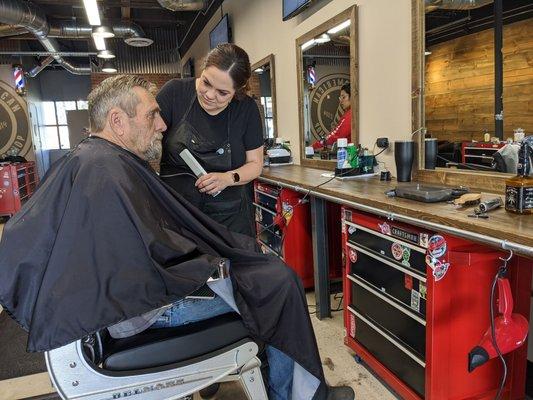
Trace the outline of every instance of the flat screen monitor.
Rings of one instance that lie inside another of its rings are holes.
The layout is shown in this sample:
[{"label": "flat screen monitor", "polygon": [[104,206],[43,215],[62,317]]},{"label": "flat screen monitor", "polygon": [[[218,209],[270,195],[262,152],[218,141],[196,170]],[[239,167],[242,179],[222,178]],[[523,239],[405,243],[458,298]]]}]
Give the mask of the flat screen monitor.
[{"label": "flat screen monitor", "polygon": [[283,22],[295,16],[301,12],[307,7],[309,6],[312,0],[283,0]]},{"label": "flat screen monitor", "polygon": [[212,49],[221,43],[227,43],[231,42],[231,34],[229,25],[229,21],[228,14],[225,14],[217,25],[211,31],[209,35],[210,41],[210,49]]}]

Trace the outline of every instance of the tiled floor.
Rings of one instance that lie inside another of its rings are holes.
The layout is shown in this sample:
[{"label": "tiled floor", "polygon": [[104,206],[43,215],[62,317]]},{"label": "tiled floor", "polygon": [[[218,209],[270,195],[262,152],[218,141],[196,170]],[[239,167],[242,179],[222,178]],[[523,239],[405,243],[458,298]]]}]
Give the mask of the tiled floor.
[{"label": "tiled floor", "polygon": [[[342,312],[334,312],[332,318],[320,321],[312,315],[312,321],[318,343],[327,381],[332,385],[350,385],[356,391],[356,399],[373,400],[392,400],[396,398],[363,366],[355,363],[352,352],[343,345],[343,335]],[[43,373],[4,381],[0,381],[0,400],[6,400],[19,399],[46,394],[54,391],[50,384],[47,373]],[[216,399],[221,400],[246,400],[238,384],[225,384],[218,392]],[[314,304],[314,294],[309,292],[308,297],[309,304]],[[339,300],[332,300],[332,306],[336,306]],[[0,238],[4,226],[0,224]],[[201,399],[199,396],[195,396],[195,400]]]}]

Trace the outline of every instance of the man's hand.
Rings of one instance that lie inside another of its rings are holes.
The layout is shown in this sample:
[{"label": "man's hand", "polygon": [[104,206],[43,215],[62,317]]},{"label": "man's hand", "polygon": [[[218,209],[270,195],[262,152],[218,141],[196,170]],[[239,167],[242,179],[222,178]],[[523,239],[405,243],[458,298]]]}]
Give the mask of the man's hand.
[{"label": "man's hand", "polygon": [[206,193],[212,195],[218,192],[223,190],[227,187],[233,185],[233,178],[230,172],[226,172],[224,173],[209,173],[201,177],[195,182],[195,186],[198,188],[201,193]]}]

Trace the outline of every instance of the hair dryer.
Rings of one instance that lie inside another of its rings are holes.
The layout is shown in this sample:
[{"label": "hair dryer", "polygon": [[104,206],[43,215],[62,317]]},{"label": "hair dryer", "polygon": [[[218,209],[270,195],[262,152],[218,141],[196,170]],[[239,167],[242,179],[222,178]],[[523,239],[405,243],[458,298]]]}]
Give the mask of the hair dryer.
[{"label": "hair dryer", "polygon": [[[506,268],[502,268],[497,275],[497,282],[499,299],[498,304],[498,310],[500,315],[494,318],[494,326],[490,326],[483,336],[479,344],[470,351],[468,358],[468,369],[470,373],[477,367],[484,364],[489,360],[499,356],[498,348],[500,354],[506,354],[518,348],[525,342],[528,332],[528,322],[525,317],[517,313],[513,314],[513,299],[509,281],[506,277]],[[493,333],[493,327],[494,331],[495,340],[498,350],[494,346]],[[494,300],[491,295],[491,302]]]}]

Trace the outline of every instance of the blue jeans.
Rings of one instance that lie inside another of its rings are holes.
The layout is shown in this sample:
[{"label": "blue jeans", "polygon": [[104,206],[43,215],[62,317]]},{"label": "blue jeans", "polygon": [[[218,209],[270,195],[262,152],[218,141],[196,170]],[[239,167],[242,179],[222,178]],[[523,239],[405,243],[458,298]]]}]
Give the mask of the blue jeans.
[{"label": "blue jeans", "polygon": [[[150,328],[163,328],[179,326],[211,318],[234,311],[227,303],[218,296],[213,299],[187,299],[178,301],[171,307],[166,310]],[[268,384],[269,400],[291,400],[294,361],[284,353],[271,346],[266,346],[266,353],[269,365]]]}]

